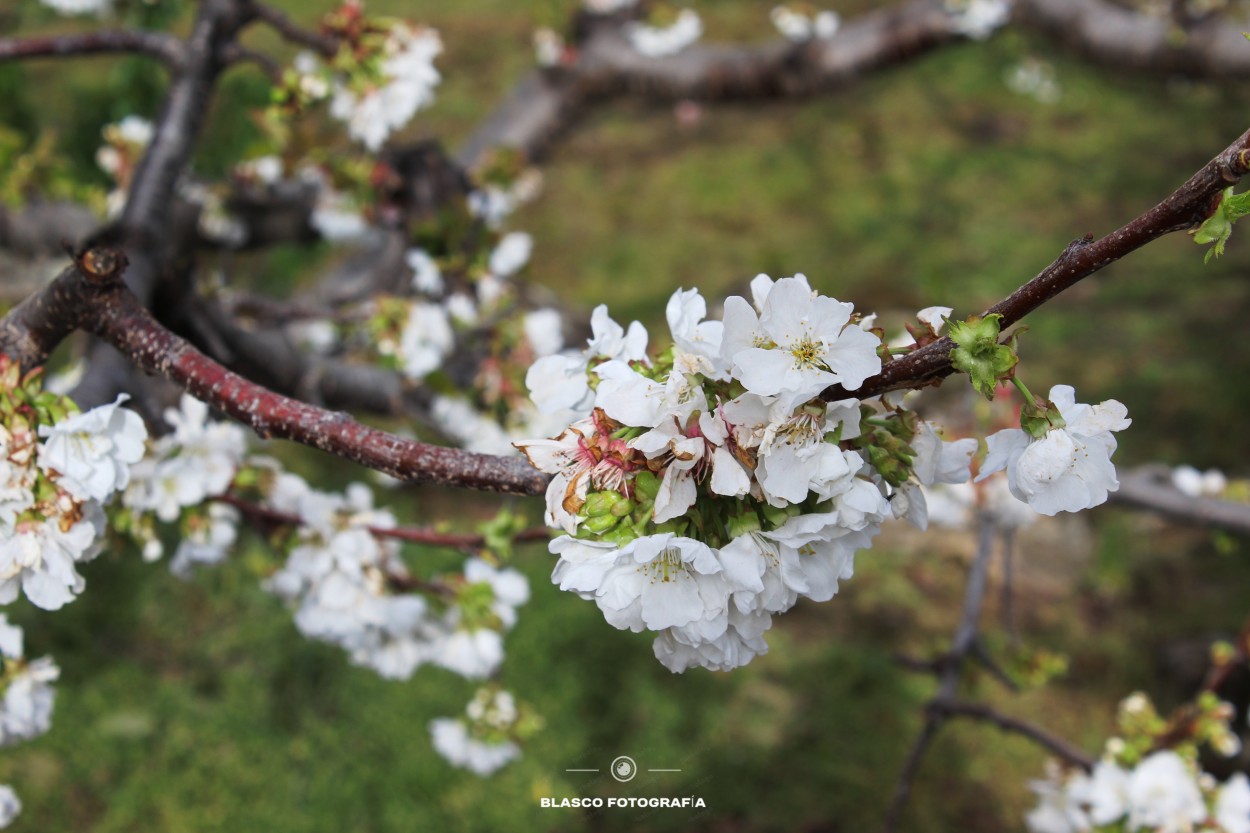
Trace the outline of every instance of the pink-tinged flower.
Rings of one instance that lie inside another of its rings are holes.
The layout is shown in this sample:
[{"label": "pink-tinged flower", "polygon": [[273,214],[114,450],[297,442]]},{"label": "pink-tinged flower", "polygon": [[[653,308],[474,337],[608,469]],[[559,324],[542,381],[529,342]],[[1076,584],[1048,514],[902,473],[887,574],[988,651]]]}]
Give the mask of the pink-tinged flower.
[{"label": "pink-tinged flower", "polygon": [[578,522],[577,514],[584,503],[589,489],[608,490],[624,494],[629,490],[629,475],[640,467],[635,452],[624,441],[612,438],[611,434],[619,427],[600,410],[596,410],[591,418],[571,425],[555,439],[519,441],[513,444],[523,452],[533,467],[553,475],[546,493],[547,512],[545,518],[548,525],[561,527],[570,534],[575,532]]}]

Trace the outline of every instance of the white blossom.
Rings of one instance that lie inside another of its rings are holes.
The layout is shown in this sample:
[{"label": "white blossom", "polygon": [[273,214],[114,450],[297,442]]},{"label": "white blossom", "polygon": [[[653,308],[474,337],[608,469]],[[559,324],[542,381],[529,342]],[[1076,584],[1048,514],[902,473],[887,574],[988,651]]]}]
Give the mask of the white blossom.
[{"label": "white blossom", "polygon": [[938,483],[957,484],[966,482],[970,476],[970,463],[977,450],[978,444],[974,438],[965,438],[950,442],[942,440],[936,425],[928,421],[922,421],[911,443],[916,455],[914,470],[918,481],[922,484],[928,486]]},{"label": "white blossom", "polygon": [[441,366],[454,344],[454,334],[446,311],[439,305],[419,301],[410,305],[408,319],[401,334],[397,352],[403,374],[411,379],[420,379]]},{"label": "white blossom", "polygon": [[680,11],[674,21],[669,26],[657,27],[638,22],[630,22],[625,29],[626,35],[634,49],[640,54],[647,57],[662,57],[677,54],[697,41],[703,33],[702,21],[696,12],[687,8]]},{"label": "white blossom", "polygon": [[1083,773],[1069,778],[1065,783],[1056,771],[1049,779],[1030,782],[1030,787],[1039,797],[1039,805],[1026,815],[1026,825],[1030,833],[1084,833],[1091,830],[1091,821],[1086,810],[1088,803],[1089,779]]},{"label": "white blossom", "polygon": [[31,520],[20,522],[11,535],[0,539],[0,604],[10,603],[17,598],[20,589],[34,605],[46,610],[57,610],[75,598],[85,588],[85,581],[76,568],[77,562],[89,560],[99,552],[100,538],[104,530],[103,512],[98,503],[84,503],[74,515],[64,516],[54,515],[42,521]]},{"label": "white blossom", "polygon": [[0,785],[0,829],[10,826],[20,814],[22,809],[22,804],[12,787],[7,785]]},{"label": "white blossom", "polygon": [[852,391],[867,378],[880,371],[881,363],[876,351],[880,343],[876,337],[857,327],[849,326],[853,306],[814,294],[802,276],[778,280],[769,290],[759,317],[743,299],[734,296],[726,300],[722,352],[732,364],[734,376],[751,392],[763,396],[777,396],[784,407],[794,407],[814,397],[831,384],[839,384]]},{"label": "white blossom", "polygon": [[1244,773],[1238,772],[1233,775],[1218,791],[1214,809],[1215,820],[1223,829],[1225,833],[1250,833],[1250,782]]},{"label": "white blossom", "polygon": [[421,249],[411,249],[406,253],[405,258],[409,268],[413,270],[413,288],[419,292],[432,297],[443,294],[445,284],[441,271],[436,262],[428,253]]},{"label": "white blossom", "polygon": [[1043,104],[1053,104],[1060,99],[1061,93],[1053,67],[1044,62],[1031,58],[1023,61],[1006,72],[1005,79],[1007,87],[1016,93],[1030,97]]},{"label": "white blossom", "polygon": [[112,0],[39,0],[42,4],[63,15],[85,15],[89,14],[104,15],[112,10]]},{"label": "white blossom", "polygon": [[274,155],[266,155],[239,162],[234,169],[234,175],[246,180],[254,180],[264,185],[276,185],[282,181],[284,169],[282,159]]},{"label": "white blossom", "polygon": [[331,321],[312,319],[291,321],[286,327],[287,333],[302,349],[320,355],[328,354],[338,344],[338,331]]},{"label": "white blossom", "polygon": [[1228,484],[1227,478],[1220,470],[1214,469],[1202,472],[1191,466],[1183,465],[1173,469],[1171,478],[1174,487],[1189,497],[1220,497],[1227,488]]},{"label": "white blossom", "polygon": [[139,415],[120,406],[129,397],[122,393],[113,403],[71,416],[51,426],[41,425],[38,434],[45,439],[39,449],[39,468],[56,479],[58,484],[78,500],[105,500],[115,491],[123,488],[129,483],[130,467],[144,456],[147,431]]},{"label": "white blossom", "polygon": [[583,5],[587,10],[597,14],[609,14],[631,8],[636,4],[637,0],[583,0]]},{"label": "white blossom", "polygon": [[370,233],[370,226],[355,198],[334,188],[325,174],[317,168],[309,166],[300,170],[300,178],[317,186],[315,203],[309,217],[309,223],[320,236],[330,242],[349,242],[362,240]]},{"label": "white blossom", "polygon": [[523,319],[523,327],[525,335],[536,357],[540,358],[558,353],[564,347],[563,322],[559,311],[551,308],[543,308],[526,313]]},{"label": "white blossom", "polygon": [[531,366],[526,375],[526,385],[535,404],[541,412],[548,413],[569,410],[584,413],[588,411],[594,398],[588,382],[587,372],[591,359],[636,361],[645,359],[648,336],[645,328],[637,321],[631,322],[627,331],[609,317],[606,305],[599,305],[592,313],[591,321],[592,335],[581,354],[563,353],[542,357]]},{"label": "white blossom", "polygon": [[565,43],[563,37],[557,32],[549,27],[540,27],[534,31],[532,39],[536,63],[541,67],[547,68],[557,66],[560,62],[565,50]]},{"label": "white blossom", "polygon": [[516,448],[512,445],[513,437],[498,423],[484,415],[463,398],[439,395],[435,397],[430,408],[430,418],[441,432],[463,449],[474,452],[504,456],[516,454]]},{"label": "white blossom", "polygon": [[783,37],[793,42],[804,42],[814,38],[827,39],[835,36],[840,24],[840,19],[836,12],[825,10],[812,13],[785,5],[773,7],[769,17]]},{"label": "white blossom", "polygon": [[1111,459],[1117,443],[1111,432],[1122,430],[1132,424],[1122,403],[1110,400],[1095,406],[1076,402],[1071,386],[1059,385],[1051,389],[1049,398],[1058,409],[1065,423],[1064,427],[1051,430],[1041,439],[1033,439],[1021,429],[1005,429],[987,438],[988,453],[977,480],[1005,468],[1011,493],[1041,514],[1054,515],[1061,511],[1074,512],[1102,504],[1119,485]]},{"label": "white blossom", "polygon": [[950,15],[951,31],[975,40],[985,40],[1007,23],[1010,18],[1012,5],[1010,0],[947,0],[947,10]]},{"label": "white blossom", "polygon": [[511,232],[502,238],[489,256],[488,267],[491,273],[501,278],[510,276],[521,270],[529,262],[533,246],[533,239],[529,234],[522,232]]},{"label": "white blossom", "polygon": [[478,306],[470,296],[462,292],[452,293],[445,301],[444,306],[447,316],[462,326],[471,327],[477,324],[479,320]]},{"label": "white blossom", "polygon": [[190,575],[195,565],[217,564],[224,560],[237,538],[238,511],[234,507],[218,503],[208,504],[206,515],[198,520],[181,539],[170,565],[171,572],[184,578]]},{"label": "white blossom", "polygon": [[442,44],[437,32],[427,28],[415,28],[403,23],[396,23],[391,29],[384,47],[385,56],[381,64],[382,82],[363,92],[339,82],[330,105],[330,115],[347,123],[351,137],[361,142],[372,152],[377,152],[390,133],[404,127],[417,111],[432,102],[440,76],[433,63],[442,50]]},{"label": "white blossom", "polygon": [[430,722],[430,731],[435,750],[452,764],[469,770],[480,776],[487,776],[520,756],[520,748],[511,741],[490,742],[472,737],[466,724],[458,719],[438,718]]},{"label": "white blossom", "polygon": [[142,511],[153,511],[161,521],[171,522],[177,519],[183,508],[198,505],[207,498],[225,493],[241,465],[247,448],[246,434],[243,428],[235,424],[210,420],[208,405],[184,393],[178,409],[166,409],[165,421],[175,430],[154,443],[152,453],[131,470],[132,480],[122,500],[126,506]]},{"label": "white blossom", "polygon": [[1166,750],[1150,754],[1134,768],[1128,787],[1129,829],[1150,828],[1160,833],[1188,833],[1195,823],[1206,819],[1207,811],[1201,792],[1188,766],[1174,751]]},{"label": "white blossom", "polygon": [[486,627],[471,629],[454,627],[451,631],[434,645],[431,660],[435,664],[468,679],[485,679],[496,671],[504,659],[503,637],[500,632]]},{"label": "white blossom", "polygon": [[50,729],[55,696],[51,683],[58,679],[60,672],[54,661],[48,656],[24,664],[11,677],[0,701],[0,746],[6,746],[44,734]]}]

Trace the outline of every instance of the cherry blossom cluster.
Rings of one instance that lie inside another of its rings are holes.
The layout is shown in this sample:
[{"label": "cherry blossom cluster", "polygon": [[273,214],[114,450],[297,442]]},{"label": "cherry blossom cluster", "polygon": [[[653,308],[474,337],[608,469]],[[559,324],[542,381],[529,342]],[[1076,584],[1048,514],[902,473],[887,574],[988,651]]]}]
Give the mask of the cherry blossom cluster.
[{"label": "cherry blossom cluster", "polygon": [[541,727],[541,720],[526,707],[518,704],[510,692],[489,686],[479,689],[466,707],[465,718],[436,718],[429,725],[432,742],[436,751],[453,765],[469,770],[480,776],[486,777],[521,755],[520,743]]},{"label": "cherry blossom cluster", "polygon": [[1012,8],[1012,0],[947,0],[946,9],[951,16],[952,30],[966,37],[976,40],[985,40],[1009,21]]},{"label": "cherry blossom cluster", "polygon": [[[51,657],[44,657],[31,661],[25,659],[23,629],[9,623],[6,615],[0,613],[0,655],[3,659],[3,669],[0,675],[0,746],[7,746],[43,735],[50,727],[56,692],[50,684],[59,678],[59,669]],[[21,812],[21,803],[13,789],[7,785],[0,785],[0,828],[9,826]]]},{"label": "cherry blossom cluster", "polygon": [[116,217],[124,207],[131,180],[142,155],[153,136],[153,125],[147,119],[131,114],[114,124],[106,125],[101,132],[105,143],[96,151],[96,164],[115,181],[115,188],[108,194],[106,208],[109,217]]},{"label": "cherry blossom cluster", "polygon": [[178,524],[179,542],[170,566],[174,572],[186,575],[194,563],[209,564],[223,560],[237,535],[238,512],[228,506],[208,502],[228,491],[247,453],[247,433],[238,425],[212,420],[207,405],[184,393],[177,409],[168,409],[163,416],[171,431],[153,441],[143,459],[132,469],[131,480],[122,497],[123,510],[116,515],[116,525],[127,532],[140,544],[145,560],[154,561],[162,557],[165,549],[155,523]]},{"label": "cherry blossom cluster", "polygon": [[236,542],[239,511],[223,499],[240,492],[258,494],[264,508],[293,518],[295,529],[276,542],[285,551],[285,562],[265,579],[265,587],[294,606],[296,627],[306,636],[342,647],[354,662],[391,679],[408,679],[421,664],[434,664],[475,680],[494,674],[503,659],[503,633],[516,623],[516,608],[528,601],[529,587],[521,573],[470,557],[461,572],[440,576],[427,585],[413,580],[399,554],[399,541],[385,535],[398,525],[392,512],[374,507],[372,491],[362,483],[351,484],[343,494],[317,491],[269,457],[248,456],[246,433],[238,425],[211,420],[207,406],[185,394],[178,409],[167,410],[165,419],[172,431],[151,443],[148,454],[133,467],[114,525],[138,540],[148,561],[160,558],[164,551],[158,523],[177,524],[179,541],[170,570],[185,577],[194,567],[222,562]]},{"label": "cherry blossom cluster", "polygon": [[624,32],[631,46],[641,55],[648,57],[663,57],[679,53],[699,40],[703,33],[703,23],[697,12],[689,8],[676,9],[661,5],[653,6],[646,20],[627,22]]},{"label": "cherry blossom cluster", "polygon": [[653,360],[646,353],[648,334],[638,322],[623,330],[600,306],[591,318],[593,334],[586,351],[543,357],[531,368],[527,381],[539,410],[582,415],[555,439],[518,442],[535,466],[554,475],[547,493],[547,522],[567,533],[550,544],[560,558],[552,577],[559,586],[595,601],[614,627],[656,631],[656,657],[675,672],[696,664],[715,669],[736,668],[767,649],[762,637],[774,615],[790,608],[801,595],[823,602],[851,575],[853,552],[869,545],[883,521],[911,501],[901,489],[911,476],[902,418],[861,408],[855,399],[827,404],[818,395],[835,382],[851,390],[881,369],[880,338],[861,326],[850,305],[816,294],[802,275],[775,281],[760,275],[752,284],[754,304],[736,296],[725,301],[724,321],[706,321],[706,303],[696,290],[677,291],[665,310],[674,344]]},{"label": "cherry blossom cluster", "polygon": [[797,43],[815,39],[827,39],[835,36],[840,24],[840,17],[836,12],[829,10],[821,10],[804,3],[788,3],[774,7],[770,13],[770,19],[780,34],[788,40]]},{"label": "cherry blossom cluster", "polygon": [[1205,743],[1224,755],[1236,754],[1240,747],[1237,737],[1227,726],[1234,709],[1206,694],[1199,702],[1200,715],[1192,721],[1193,733],[1173,748],[1159,748],[1158,741],[1170,724],[1159,716],[1145,694],[1133,694],[1120,705],[1120,720],[1123,736],[1108,740],[1105,755],[1090,772],[1066,771],[1052,764],[1045,779],[1031,784],[1040,804],[1025,817],[1030,833],[1083,833],[1087,831],[1151,831],[1155,833],[1193,833],[1213,830],[1222,833],[1250,833],[1250,781],[1240,772],[1221,784],[1198,765],[1197,744]]},{"label": "cherry blossom cluster", "polygon": [[402,589],[413,581],[399,554],[398,542],[377,533],[397,526],[393,514],[373,508],[371,491],[362,484],[352,484],[343,495],[314,491],[300,477],[278,472],[267,487],[268,506],[297,515],[302,521],[290,543],[285,565],[265,581],[268,589],[296,606],[295,623],[305,636],[341,646],[354,662],[390,679],[408,679],[423,663],[440,666],[470,679],[483,679],[496,671],[503,659],[503,633],[516,623],[516,608],[528,601],[529,585],[518,571],[498,568],[481,558],[469,558],[462,573],[437,577],[430,586],[439,590],[426,597]]},{"label": "cherry blossom cluster", "polygon": [[12,603],[22,592],[36,606],[53,611],[73,600],[86,585],[75,566],[96,556],[105,524],[103,503],[129,483],[131,467],[141,459],[147,434],[141,418],[121,406],[124,395],[115,402],[83,413],[67,398],[43,390],[39,370],[22,376],[17,365],[0,355],[0,604]]},{"label": "cherry blossom cluster", "polygon": [[[674,344],[652,358],[647,352],[648,333],[636,322],[623,329],[602,306],[593,311],[588,347],[542,357],[530,369],[526,382],[539,411],[566,416],[570,425],[554,439],[517,442],[534,466],[553,475],[546,497],[546,521],[566,533],[552,542],[555,584],[595,602],[613,627],[653,631],[655,656],[674,672],[696,665],[722,670],[738,667],[768,648],[762,638],[773,618],[803,597],[825,602],[852,573],[854,552],[869,546],[885,519],[904,518],[924,529],[929,517],[924,487],[966,482],[980,443],[974,438],[944,441],[937,426],[904,407],[902,395],[825,402],[821,393],[833,384],[853,393],[890,355],[872,318],[857,314],[851,305],[816,293],[802,274],[775,281],[761,274],[751,283],[752,299],[728,298],[721,321],[707,320],[707,303],[696,290],[678,290],[665,311]],[[1076,403],[1071,388],[1056,385],[1049,400],[1036,399],[1015,379],[1026,398],[1020,425],[991,435],[978,480],[1005,469],[1005,490],[1037,512],[1074,511],[1101,503],[1118,484],[1109,458],[1116,445],[1111,433],[1129,425],[1122,406],[1113,401],[1094,406]],[[948,331],[956,342],[954,357],[986,391],[1014,374],[1015,353],[1001,342],[994,318],[950,322],[950,308],[921,310],[915,334],[926,344]],[[966,505],[986,500],[985,490],[973,486]],[[896,352],[919,346],[914,336]]]},{"label": "cherry blossom cluster", "polygon": [[301,54],[285,77],[279,97],[284,104],[301,108],[329,98],[329,115],[347,124],[349,135],[375,153],[392,133],[406,126],[417,111],[433,103],[435,88],[442,78],[433,63],[442,51],[442,43],[437,31],[403,21],[365,17],[362,0],[349,0],[325,17],[322,29],[339,37],[342,45],[326,65],[309,53]]},{"label": "cherry blossom cluster", "polygon": [[104,15],[112,10],[112,0],[39,0],[43,5],[63,15],[70,16],[95,14],[93,15]]}]

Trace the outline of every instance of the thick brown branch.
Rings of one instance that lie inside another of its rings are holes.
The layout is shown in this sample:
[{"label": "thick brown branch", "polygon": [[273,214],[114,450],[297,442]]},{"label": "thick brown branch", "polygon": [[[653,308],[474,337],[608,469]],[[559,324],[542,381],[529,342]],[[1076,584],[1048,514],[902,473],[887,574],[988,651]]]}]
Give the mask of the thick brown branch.
[{"label": "thick brown branch", "polygon": [[1191,497],[1177,490],[1171,483],[1168,471],[1149,468],[1120,472],[1119,478],[1120,484],[1119,490],[1111,494],[1110,500],[1115,503],[1154,512],[1176,522],[1220,529],[1243,535],[1250,535],[1250,505],[1210,498]]},{"label": "thick brown branch", "polygon": [[[1002,314],[1004,328],[1017,322],[1049,300],[1090,275],[1152,241],[1171,232],[1195,228],[1212,213],[1223,190],[1237,182],[1250,171],[1250,131],[1247,131],[1159,204],[1119,229],[1097,240],[1089,236],[1071,243],[1060,256],[1033,279],[984,312]],[[885,365],[880,374],[868,379],[854,392],[835,385],[825,390],[822,395],[826,400],[834,401],[852,396],[863,399],[897,389],[919,387],[941,379],[953,372],[949,354],[954,345],[949,338],[943,338]]]},{"label": "thick brown branch", "polygon": [[163,33],[139,30],[103,30],[93,32],[48,36],[36,36],[20,38],[0,38],[0,62],[41,57],[71,57],[91,55],[128,53],[146,55],[156,59],[175,72],[182,69],[185,53],[182,42],[175,37]]},{"label": "thick brown branch", "polygon": [[[273,392],[227,370],[160,325],[140,303],[115,272],[94,277],[72,268],[61,275],[43,292],[27,300],[0,323],[0,347],[21,361],[24,368],[41,363],[55,343],[66,334],[67,321],[91,332],[116,348],[128,361],[150,373],[156,373],[233,418],[248,425],[261,436],[290,439],[401,479],[507,493],[542,494],[549,478],[520,459],[470,453],[416,442],[365,426],[345,414],[309,405]],[[99,253],[93,250],[81,259],[88,264]]]},{"label": "thick brown branch", "polygon": [[1073,48],[1089,60],[1118,69],[1173,75],[1177,74],[1222,78],[1233,78],[1250,76],[1250,51],[1242,34],[1246,25],[1227,20],[1230,15],[1215,13],[1200,21],[1178,21],[1168,17],[1144,14],[1106,0],[1017,0],[1012,19],[1037,29]]},{"label": "thick brown branch", "polygon": [[625,93],[666,101],[688,99],[712,100],[805,97],[834,88],[872,70],[903,62],[958,38],[943,3],[932,0],[914,0],[899,6],[878,10],[845,23],[834,37],[800,44],[778,41],[759,46],[695,45],[673,56],[647,57],[634,50],[622,32],[620,18],[599,20],[579,47],[577,60],[570,66],[529,74],[459,151],[458,160],[470,168],[490,149],[501,146],[519,149],[532,158],[540,155],[571,122],[582,103]]}]

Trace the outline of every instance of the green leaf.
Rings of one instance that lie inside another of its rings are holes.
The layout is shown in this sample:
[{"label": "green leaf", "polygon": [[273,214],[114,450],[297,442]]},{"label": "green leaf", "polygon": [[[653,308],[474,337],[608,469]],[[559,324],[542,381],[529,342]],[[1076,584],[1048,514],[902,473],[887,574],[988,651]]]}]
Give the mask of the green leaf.
[{"label": "green leaf", "polygon": [[1204,263],[1223,254],[1225,245],[1231,236],[1233,224],[1242,217],[1250,213],[1250,191],[1242,194],[1233,194],[1233,188],[1229,187],[1222,193],[1220,202],[1212,214],[1202,224],[1199,228],[1190,232],[1198,245],[1215,244],[1207,252],[1204,258]]},{"label": "green leaf", "polygon": [[948,320],[948,333],[957,346],[951,350],[950,357],[955,369],[969,375],[973,387],[988,399],[993,399],[995,389],[999,381],[1010,378],[1018,361],[1014,338],[1007,346],[998,342],[1002,317],[996,313],[983,318],[974,315],[961,322]]}]

